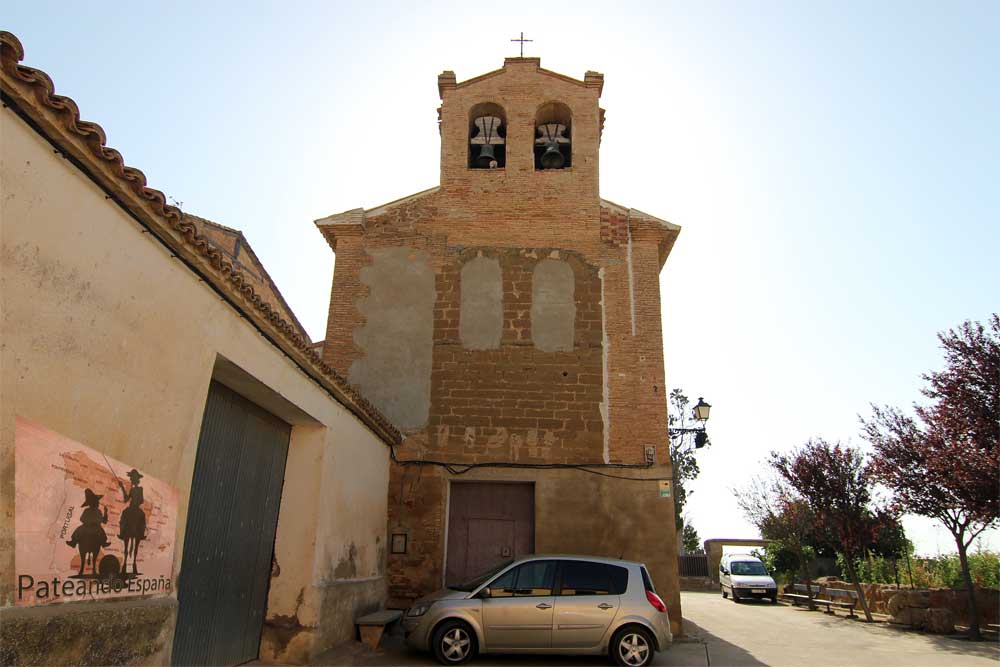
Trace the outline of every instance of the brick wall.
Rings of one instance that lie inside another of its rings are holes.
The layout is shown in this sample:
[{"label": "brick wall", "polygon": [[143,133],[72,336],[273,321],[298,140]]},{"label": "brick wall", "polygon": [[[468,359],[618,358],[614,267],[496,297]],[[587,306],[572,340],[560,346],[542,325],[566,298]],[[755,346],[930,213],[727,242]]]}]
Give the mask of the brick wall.
[{"label": "brick wall", "polygon": [[[601,79],[591,73],[583,83],[540,69],[537,59],[508,59],[503,69],[461,84],[443,74],[441,118],[441,186],[362,214],[348,212],[317,223],[338,254],[324,354],[329,362],[345,370],[360,353],[351,336],[365,322],[355,306],[366,290],[357,277],[373,247],[400,246],[426,251],[436,278],[430,408],[426,426],[411,430],[398,452],[399,459],[433,459],[460,462],[502,461],[550,463],[643,463],[645,444],[657,447],[657,466],[644,474],[670,477],[658,274],[677,233],[676,228],[641,213],[600,200],[598,157],[603,114],[598,105]],[[394,467],[390,484],[390,530],[409,534],[409,553],[389,557],[390,596],[406,600],[440,587],[443,577],[449,473],[433,466]],[[608,540],[623,520],[649,523],[642,532],[663,537],[632,557],[649,562],[674,562],[672,574],[663,566],[653,576],[676,608],[676,543],[671,502],[656,499],[654,482],[628,511],[629,497],[638,493],[636,482],[605,480],[600,492],[616,494],[606,505],[619,514],[575,517],[567,543],[580,550],[592,534],[591,553],[622,554],[622,544]],[[551,256],[573,267],[575,313],[573,351],[544,353],[533,344],[531,316],[532,274],[537,263]],[[462,264],[480,255],[499,261],[503,284],[503,328],[498,349],[468,350],[459,342]],[[553,100],[566,104],[572,112],[573,167],[557,171],[535,171],[533,154],[534,118],[540,106]],[[505,169],[481,170],[468,168],[469,109],[484,101],[501,105],[508,122]],[[520,472],[518,480],[547,480],[543,471]],[[551,483],[573,488],[572,472]],[[543,543],[559,547],[559,535],[547,534]],[[539,498],[558,498],[559,494],[539,489]],[[536,508],[542,515],[554,515],[552,508]]]},{"label": "brick wall", "polygon": [[[546,249],[483,249],[452,251],[438,275],[438,298],[435,310],[435,338],[429,430],[432,435],[431,448],[454,461],[575,462],[585,460],[595,461],[603,440],[603,423],[600,410],[603,393],[601,338],[600,285],[597,269],[586,264],[577,254]],[[532,343],[531,316],[532,271],[541,258],[562,258],[574,269],[576,312],[574,325],[575,343],[573,352],[540,352]],[[503,284],[503,324],[500,348],[492,350],[467,350],[459,342],[458,329],[461,265],[478,254],[499,259]]]}]

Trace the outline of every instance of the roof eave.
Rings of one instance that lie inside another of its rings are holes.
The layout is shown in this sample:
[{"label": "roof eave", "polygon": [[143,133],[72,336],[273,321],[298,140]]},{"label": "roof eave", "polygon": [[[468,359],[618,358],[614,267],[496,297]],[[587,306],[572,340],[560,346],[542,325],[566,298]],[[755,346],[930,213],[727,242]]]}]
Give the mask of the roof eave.
[{"label": "roof eave", "polygon": [[429,188],[377,206],[371,209],[357,208],[334,214],[315,220],[314,223],[335,252],[337,239],[349,236],[363,235],[367,227],[367,220],[371,217],[380,216],[396,208],[440,191],[439,185]]},{"label": "roof eave", "polygon": [[659,268],[662,270],[681,230],[680,226],[634,208],[624,206],[602,198],[601,205],[627,217],[632,225],[632,237],[641,236],[652,238],[657,242],[659,251]]},{"label": "roof eave", "polygon": [[295,327],[259,296],[223,252],[198,234],[194,222],[184,220],[181,210],[166,203],[164,193],[147,186],[144,172],[126,165],[119,151],[106,146],[106,135],[98,124],[81,120],[78,107],[72,99],[55,94],[52,79],[42,71],[19,64],[25,54],[18,38],[7,31],[0,31],[0,80],[4,101],[59,152],[70,160],[124,210],[223,297],[262,334],[387,444],[395,445],[403,441],[399,430],[330,366],[324,362],[308,340],[297,334]]}]

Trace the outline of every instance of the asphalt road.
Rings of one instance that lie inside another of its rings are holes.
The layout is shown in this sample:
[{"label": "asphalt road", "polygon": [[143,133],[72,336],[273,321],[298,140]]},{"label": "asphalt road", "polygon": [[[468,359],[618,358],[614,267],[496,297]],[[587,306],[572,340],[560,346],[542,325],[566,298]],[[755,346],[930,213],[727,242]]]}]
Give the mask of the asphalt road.
[{"label": "asphalt road", "polygon": [[[1000,645],[996,642],[970,643],[961,638],[936,636],[902,630],[882,623],[869,624],[849,619],[840,611],[835,617],[818,611],[754,601],[736,604],[717,593],[684,592],[681,597],[687,637],[676,641],[668,651],[656,655],[654,666],[708,667],[769,665],[776,667],[856,667],[998,667],[1000,663]],[[437,665],[432,656],[408,651],[399,636],[386,636],[379,651],[372,653],[361,648],[359,644],[349,645],[320,657],[316,664],[372,666]],[[471,661],[471,667],[503,666],[604,667],[610,663],[606,657],[518,656],[484,656]]]}]

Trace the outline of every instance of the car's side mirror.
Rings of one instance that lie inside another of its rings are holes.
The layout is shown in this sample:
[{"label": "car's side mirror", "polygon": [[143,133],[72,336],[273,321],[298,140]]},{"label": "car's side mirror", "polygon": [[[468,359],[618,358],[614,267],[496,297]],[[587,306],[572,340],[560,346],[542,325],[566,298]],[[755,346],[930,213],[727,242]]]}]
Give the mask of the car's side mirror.
[{"label": "car's side mirror", "polygon": [[482,589],[481,589],[477,597],[484,599],[492,597],[492,593],[491,588],[487,587]]}]

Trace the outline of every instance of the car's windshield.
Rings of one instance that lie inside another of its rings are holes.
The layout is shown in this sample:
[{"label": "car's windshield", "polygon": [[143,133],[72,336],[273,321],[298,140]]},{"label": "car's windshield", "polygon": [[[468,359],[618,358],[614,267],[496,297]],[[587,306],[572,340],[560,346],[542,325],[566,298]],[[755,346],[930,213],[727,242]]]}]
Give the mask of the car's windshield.
[{"label": "car's windshield", "polygon": [[751,561],[735,561],[731,563],[731,571],[733,575],[751,575],[766,576],[767,574],[766,570],[761,562]]},{"label": "car's windshield", "polygon": [[508,567],[514,560],[509,560],[492,568],[487,572],[459,584],[450,586],[452,589],[466,592],[470,592],[474,590],[490,579],[502,570]]}]

